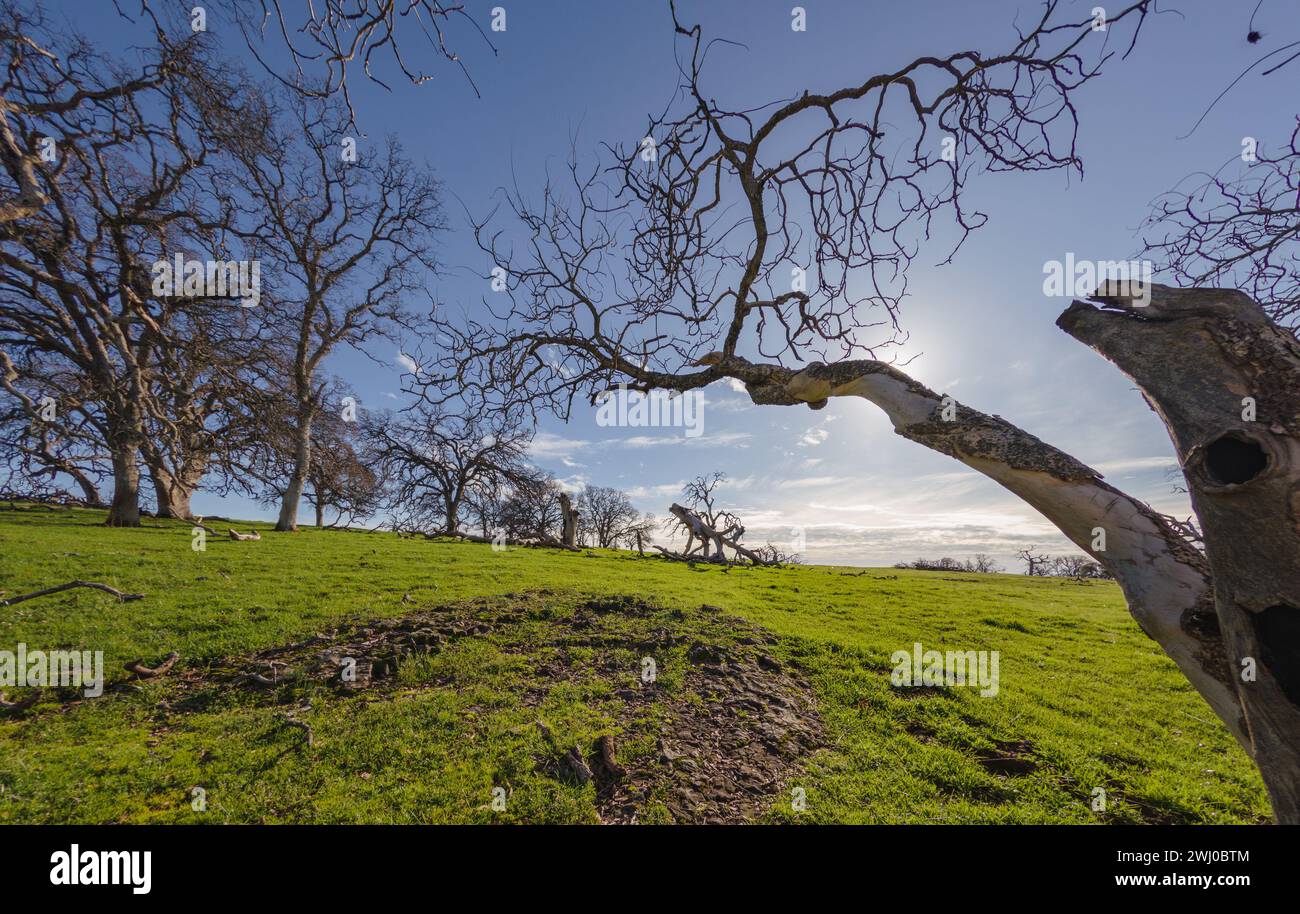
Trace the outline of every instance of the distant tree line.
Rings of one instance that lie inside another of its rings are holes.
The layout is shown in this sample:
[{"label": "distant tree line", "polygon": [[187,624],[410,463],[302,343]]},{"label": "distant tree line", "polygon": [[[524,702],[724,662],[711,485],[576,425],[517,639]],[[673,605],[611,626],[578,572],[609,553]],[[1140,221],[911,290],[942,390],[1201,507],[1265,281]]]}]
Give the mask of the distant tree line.
[{"label": "distant tree line", "polygon": [[[1067,577],[1077,579],[1111,579],[1111,575],[1098,563],[1082,555],[1052,556],[1038,551],[1036,546],[1018,550],[1017,556],[1026,563],[1025,575],[1030,576],[1044,576]],[[898,563],[893,567],[932,571],[985,573],[1000,573],[1005,570],[989,555],[980,553],[964,561],[947,557],[936,559],[919,558],[914,561]]]}]

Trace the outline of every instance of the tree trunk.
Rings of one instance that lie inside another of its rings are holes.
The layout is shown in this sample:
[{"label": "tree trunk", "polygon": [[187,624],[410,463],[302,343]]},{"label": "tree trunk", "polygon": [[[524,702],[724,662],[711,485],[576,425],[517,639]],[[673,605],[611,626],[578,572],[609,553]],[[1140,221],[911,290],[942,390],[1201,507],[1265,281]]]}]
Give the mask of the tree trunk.
[{"label": "tree trunk", "polygon": [[1076,301],[1057,321],[1062,328],[1112,361],[1137,383],[1166,426],[1177,449],[1214,577],[1214,603],[1253,750],[1279,822],[1300,825],[1300,341],[1271,322],[1256,302],[1236,291],[1211,289],[1180,290],[1156,285],[1148,304],[1103,292],[1097,298],[1113,311]]},{"label": "tree trunk", "polygon": [[576,540],[578,521],[578,512],[573,508],[570,496],[566,493],[560,493],[559,499],[562,515],[562,532],[561,543],[567,547],[576,547]]},{"label": "tree trunk", "polygon": [[[936,394],[892,366],[872,360],[854,360],[828,365],[814,364],[797,373],[777,366],[728,365],[726,370],[744,381],[753,401],[760,404],[805,403],[820,410],[832,396],[859,396],[875,404],[888,415],[897,433],[958,460],[998,482],[1050,519],[1070,540],[1109,570],[1123,589],[1132,616],[1146,634],[1159,643],[1248,753],[1253,751],[1215,614],[1209,564],[1167,518],[1102,481],[1100,474],[999,417],[985,415]],[[1093,549],[1096,529],[1106,530],[1106,550]]]},{"label": "tree trunk", "polygon": [[139,468],[137,451],[133,445],[120,445],[115,447],[112,456],[114,483],[113,497],[106,522],[106,526],[121,527],[140,527],[139,490]]},{"label": "tree trunk", "polygon": [[161,518],[170,518],[187,519],[191,518],[190,503],[191,493],[177,483],[175,477],[158,467],[151,466],[149,472],[154,487],[157,504],[157,516]]},{"label": "tree trunk", "polygon": [[299,411],[295,448],[294,467],[283,498],[275,530],[282,532],[292,532],[297,530],[297,515],[310,465],[311,451],[311,429],[312,415],[310,411]]},{"label": "tree trunk", "polygon": [[73,468],[69,471],[65,470],[73,479],[83,492],[83,499],[88,507],[103,507],[102,497],[96,486],[85,473]]},{"label": "tree trunk", "polygon": [[319,500],[320,496],[317,493],[317,501],[315,505],[315,526],[318,528],[324,528],[324,513],[325,507]]}]

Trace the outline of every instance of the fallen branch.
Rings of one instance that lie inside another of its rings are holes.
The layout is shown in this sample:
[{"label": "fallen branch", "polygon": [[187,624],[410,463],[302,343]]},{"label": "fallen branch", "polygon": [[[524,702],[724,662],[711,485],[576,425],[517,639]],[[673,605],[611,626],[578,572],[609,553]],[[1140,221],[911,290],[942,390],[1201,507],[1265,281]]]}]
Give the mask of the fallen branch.
[{"label": "fallen branch", "polygon": [[[745,529],[734,523],[723,531],[719,531],[709,524],[696,512],[675,503],[668,509],[681,523],[688,533],[688,540],[685,553],[672,553],[659,547],[661,551],[675,560],[686,561],[705,561],[717,564],[733,565],[742,563],[737,559],[728,561],[722,547],[729,547],[739,556],[749,560],[754,565],[780,565],[778,561],[766,557],[741,545],[738,541]],[[691,545],[699,538],[699,556]],[[714,544],[714,554],[710,555],[709,544]]]},{"label": "fallen branch", "polygon": [[151,668],[143,664],[143,660],[133,660],[124,665],[125,669],[143,679],[152,678],[163,675],[170,671],[179,659],[179,655],[175,650],[167,655],[159,666]]},{"label": "fallen branch", "polygon": [[528,548],[544,547],[562,549],[574,552],[582,552],[581,548],[567,545],[548,534],[538,534],[536,538],[531,540],[501,539],[486,537],[481,535],[457,531],[449,535],[472,542]]},{"label": "fallen branch", "polygon": [[40,690],[36,690],[24,698],[13,702],[8,701],[4,692],[0,691],[0,710],[9,713],[14,713],[25,710],[33,705],[39,700],[40,694]]},{"label": "fallen branch", "polygon": [[113,595],[123,602],[127,602],[144,598],[144,594],[125,593],[103,583],[83,581],[72,581],[67,583],[0,601],[0,606],[11,606],[24,601],[80,587],[97,589]]},{"label": "fallen branch", "polygon": [[286,714],[282,714],[277,716],[281,723],[285,726],[302,729],[306,737],[306,746],[309,748],[314,748],[314,734],[310,725],[305,722],[292,717]]}]

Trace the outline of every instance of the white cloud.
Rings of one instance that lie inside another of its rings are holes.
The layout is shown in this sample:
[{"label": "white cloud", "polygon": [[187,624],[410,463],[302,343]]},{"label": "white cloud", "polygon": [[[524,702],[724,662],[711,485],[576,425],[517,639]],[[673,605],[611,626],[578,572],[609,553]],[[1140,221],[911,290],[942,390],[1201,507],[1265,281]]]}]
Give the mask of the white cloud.
[{"label": "white cloud", "polygon": [[589,446],[590,442],[584,440],[570,439],[545,431],[538,431],[529,447],[529,453],[535,459],[562,459],[570,457],[574,452]]},{"label": "white cloud", "polygon": [[676,482],[649,486],[639,485],[626,490],[629,497],[642,499],[671,497],[677,495],[685,485],[685,480]]},{"label": "white cloud", "polygon": [[798,445],[802,447],[812,447],[820,445],[829,438],[829,431],[824,428],[819,427],[808,430],[799,440]]},{"label": "white cloud", "polygon": [[1118,473],[1141,470],[1154,469],[1169,469],[1177,466],[1176,460],[1170,456],[1154,456],[1150,457],[1133,458],[1109,461],[1093,464],[1093,468],[1102,473]]},{"label": "white cloud", "polygon": [[627,448],[635,449],[674,445],[684,445],[699,447],[733,445],[751,438],[750,433],[736,432],[727,432],[711,435],[703,435],[693,438],[680,434],[654,435],[636,435],[615,442]]},{"label": "white cloud", "polygon": [[785,489],[810,488],[849,483],[853,482],[851,478],[834,476],[820,476],[786,480],[778,483],[779,487]]}]

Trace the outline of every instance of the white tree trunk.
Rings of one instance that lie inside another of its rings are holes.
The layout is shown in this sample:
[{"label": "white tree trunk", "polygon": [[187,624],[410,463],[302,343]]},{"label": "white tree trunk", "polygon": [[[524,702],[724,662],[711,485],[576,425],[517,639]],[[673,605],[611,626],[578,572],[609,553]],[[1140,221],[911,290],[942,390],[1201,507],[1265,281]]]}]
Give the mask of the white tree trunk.
[{"label": "white tree trunk", "polygon": [[[1209,565],[1163,516],[1104,482],[1098,472],[1003,420],[946,400],[895,368],[879,362],[864,360],[812,366],[797,374],[767,368],[768,379],[746,382],[752,398],[759,403],[803,402],[820,409],[829,397],[858,396],[882,408],[899,434],[956,459],[991,478],[1043,513],[1074,543],[1108,569],[1120,584],[1132,615],[1144,632],[1159,643],[1248,753],[1253,751],[1215,617]],[[1092,549],[1095,528],[1106,530],[1106,551]]]}]

